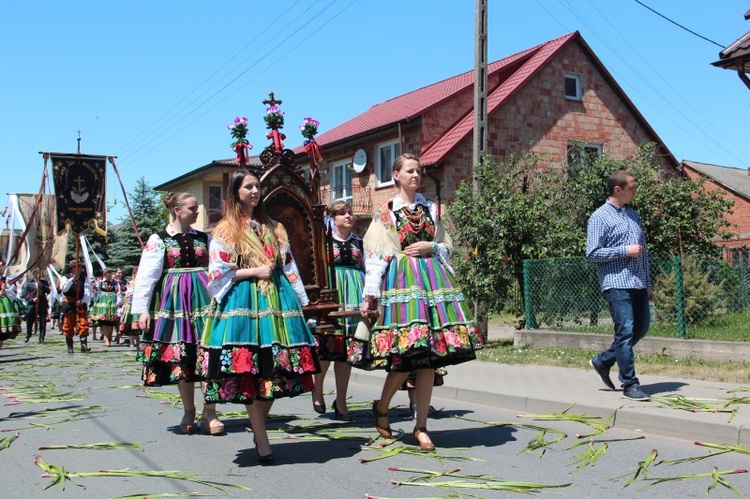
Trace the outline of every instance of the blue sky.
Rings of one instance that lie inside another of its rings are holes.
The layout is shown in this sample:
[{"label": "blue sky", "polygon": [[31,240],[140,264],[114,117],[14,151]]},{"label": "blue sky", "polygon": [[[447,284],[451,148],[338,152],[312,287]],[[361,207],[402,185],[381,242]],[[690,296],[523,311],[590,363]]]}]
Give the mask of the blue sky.
[{"label": "blue sky", "polygon": [[[82,135],[82,153],[115,156],[128,193],[142,176],[153,186],[220,158],[233,157],[227,124],[237,116],[248,116],[254,154],[266,147],[263,101],[272,90],[283,102],[289,146],[299,145],[298,125],[306,115],[319,120],[321,133],[385,100],[474,68],[474,0],[388,0],[164,1],[39,0],[28,2],[6,0],[0,4],[0,164],[5,193],[38,192],[44,164],[38,151],[75,152],[78,130]],[[577,29],[676,158],[744,168],[750,167],[750,142],[747,138],[750,92],[733,72],[711,66],[722,49],[666,21],[632,0],[489,0],[488,49],[490,62]],[[742,16],[750,7],[748,0],[641,0],[655,10],[724,47],[750,30]],[[109,214],[113,224],[124,215],[121,190],[110,167],[108,197],[119,202]]]}]

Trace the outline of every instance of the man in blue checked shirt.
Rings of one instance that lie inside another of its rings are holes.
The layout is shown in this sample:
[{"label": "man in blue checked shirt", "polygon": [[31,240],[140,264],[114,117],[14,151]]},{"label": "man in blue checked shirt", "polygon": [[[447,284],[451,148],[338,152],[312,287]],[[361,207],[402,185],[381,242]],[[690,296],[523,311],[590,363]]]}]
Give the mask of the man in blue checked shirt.
[{"label": "man in blue checked shirt", "polygon": [[633,199],[637,190],[636,180],[628,171],[621,170],[613,173],[607,180],[608,200],[592,214],[588,221],[587,234],[586,258],[595,263],[600,286],[609,305],[614,327],[614,341],[610,347],[590,360],[590,364],[608,387],[615,390],[609,375],[611,367],[617,362],[619,369],[619,378],[622,384],[624,397],[632,400],[649,401],[651,397],[642,391],[635,372],[633,348],[647,333],[650,321],[649,300],[651,289],[646,241],[640,217],[633,208],[628,205]]}]

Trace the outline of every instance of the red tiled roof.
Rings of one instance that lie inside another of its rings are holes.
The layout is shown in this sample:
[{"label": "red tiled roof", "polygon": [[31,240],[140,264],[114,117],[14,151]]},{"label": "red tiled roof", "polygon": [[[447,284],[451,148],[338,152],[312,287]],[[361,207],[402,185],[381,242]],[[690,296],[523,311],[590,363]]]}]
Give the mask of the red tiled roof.
[{"label": "red tiled roof", "polygon": [[[474,74],[472,70],[413,91],[373,106],[368,110],[346,122],[316,137],[316,141],[322,146],[343,140],[422,115],[429,109],[472,86],[474,81]],[[488,65],[488,76],[499,71],[516,62],[528,57],[545,46],[556,41],[554,40],[499,60]],[[294,152],[299,152],[303,149],[299,147]],[[569,38],[573,34],[562,37]]]},{"label": "red tiled roof", "polygon": [[[561,47],[577,35],[577,31],[538,46],[531,50],[535,52],[513,75],[491,92],[487,99],[487,115],[491,114],[503,103],[514,94],[547,63]],[[438,163],[446,154],[470,133],[473,133],[474,119],[473,108],[463,118],[451,128],[438,140],[420,154],[420,163],[425,166]]]},{"label": "red tiled roof", "polygon": [[[423,115],[432,108],[473,86],[475,74],[472,70],[375,105],[363,113],[317,137],[317,142],[323,146],[330,145],[352,139]],[[596,66],[654,141],[658,143],[673,166],[677,168],[677,161],[645,119],[583,39],[578,30],[546,42],[489,64],[487,70],[488,78],[507,70],[511,75],[489,94],[487,101],[487,115],[491,114],[516,93],[567,44],[574,40],[579,43],[592,62]],[[473,132],[473,109],[470,110],[440,137],[420,152],[420,160],[423,166],[438,164],[461,140]],[[300,145],[293,151],[298,154],[305,152]]]}]

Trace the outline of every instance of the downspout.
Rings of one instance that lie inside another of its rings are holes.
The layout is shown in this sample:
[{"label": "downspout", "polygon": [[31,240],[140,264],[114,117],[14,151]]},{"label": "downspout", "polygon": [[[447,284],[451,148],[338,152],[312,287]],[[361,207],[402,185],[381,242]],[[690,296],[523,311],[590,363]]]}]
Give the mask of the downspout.
[{"label": "downspout", "polygon": [[[439,216],[440,216],[441,211],[440,201],[441,183],[438,177],[430,173],[427,172],[425,168],[425,175],[430,178],[435,182],[435,191],[436,189],[435,199],[436,209]],[[436,169],[437,169],[439,165],[436,165]]]}]

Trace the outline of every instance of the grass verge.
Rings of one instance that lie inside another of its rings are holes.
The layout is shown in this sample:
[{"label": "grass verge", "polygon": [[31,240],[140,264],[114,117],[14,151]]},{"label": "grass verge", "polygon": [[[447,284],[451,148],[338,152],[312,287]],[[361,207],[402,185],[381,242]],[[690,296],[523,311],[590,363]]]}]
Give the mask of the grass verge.
[{"label": "grass verge", "polygon": [[[721,382],[744,383],[750,382],[750,362],[744,360],[733,362],[712,362],[693,358],[675,359],[666,355],[646,354],[636,354],[636,364],[638,373],[660,375],[669,377],[708,380]],[[599,351],[583,350],[568,348],[536,348],[525,346],[515,347],[512,338],[488,342],[484,349],[477,351],[477,359],[483,361],[522,365],[541,365],[590,369],[588,362]],[[616,365],[613,369],[613,377],[617,369]]]}]

